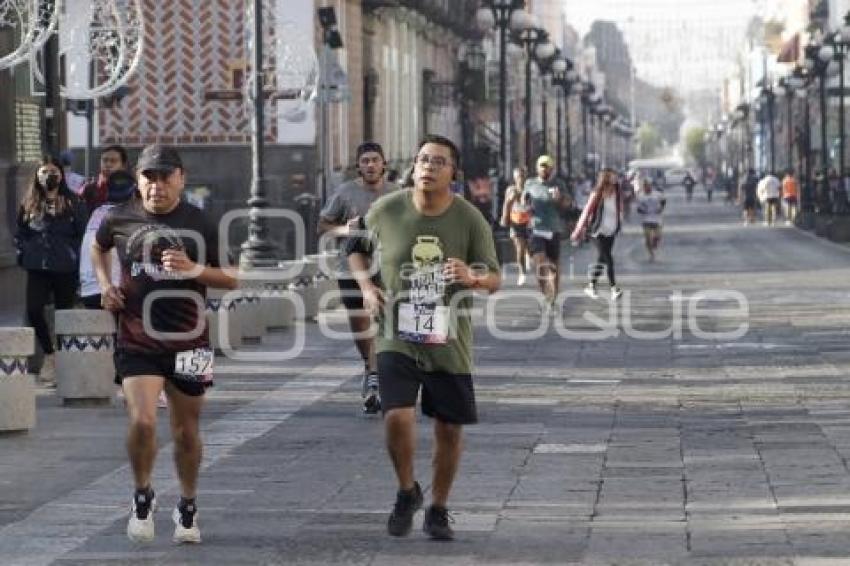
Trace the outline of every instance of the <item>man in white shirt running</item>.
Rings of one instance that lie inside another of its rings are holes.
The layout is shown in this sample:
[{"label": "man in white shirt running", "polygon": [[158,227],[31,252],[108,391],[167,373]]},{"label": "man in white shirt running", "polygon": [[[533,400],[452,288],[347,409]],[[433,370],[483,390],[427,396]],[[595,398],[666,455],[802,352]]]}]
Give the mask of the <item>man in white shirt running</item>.
[{"label": "man in white shirt running", "polygon": [[637,197],[637,211],[641,218],[644,235],[645,243],[649,256],[649,261],[654,262],[656,253],[661,237],[662,216],[666,203],[666,199],[663,191],[653,189],[652,183],[647,179],[642,180],[642,187]]},{"label": "man in white shirt running", "polygon": [[779,179],[771,173],[767,173],[759,182],[757,186],[757,195],[764,208],[765,212],[764,224],[772,227],[778,214],[782,185]]}]

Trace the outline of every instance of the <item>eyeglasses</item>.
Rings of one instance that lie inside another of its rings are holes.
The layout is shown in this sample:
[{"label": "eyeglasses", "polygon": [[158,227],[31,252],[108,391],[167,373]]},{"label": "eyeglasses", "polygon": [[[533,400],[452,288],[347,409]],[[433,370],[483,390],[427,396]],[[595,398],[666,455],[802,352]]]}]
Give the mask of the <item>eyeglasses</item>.
[{"label": "eyeglasses", "polygon": [[416,163],[422,165],[431,165],[435,170],[439,170],[446,166],[450,162],[447,158],[440,156],[430,156],[426,154],[416,156]]}]

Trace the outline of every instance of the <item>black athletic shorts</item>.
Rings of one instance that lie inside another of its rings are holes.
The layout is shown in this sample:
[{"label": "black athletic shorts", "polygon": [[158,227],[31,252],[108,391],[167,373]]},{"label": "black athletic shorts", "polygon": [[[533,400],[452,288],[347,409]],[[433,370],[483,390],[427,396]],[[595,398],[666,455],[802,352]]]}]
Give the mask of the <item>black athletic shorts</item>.
[{"label": "black athletic shorts", "polygon": [[395,352],[380,352],[377,357],[380,399],[383,412],[398,408],[414,407],[421,387],[422,393],[421,409],[424,415],[446,423],[462,425],[476,423],[478,419],[472,377],[467,374],[454,374],[443,372],[427,372],[420,368],[414,359],[406,355]]},{"label": "black athletic shorts", "polygon": [[341,301],[347,310],[363,310],[364,308],[363,297],[358,283],[353,279],[338,279],[337,282],[338,287],[341,294]]},{"label": "black athletic shorts", "polygon": [[529,250],[532,255],[542,253],[553,263],[558,263],[560,258],[560,235],[556,232],[551,239],[546,239],[542,237],[533,235],[532,236],[529,243]]},{"label": "black athletic shorts", "polygon": [[511,223],[510,228],[509,235],[511,238],[515,238],[528,239],[529,231],[528,224],[519,224]]},{"label": "black athletic shorts", "polygon": [[207,388],[213,385],[212,381],[203,382],[185,379],[178,376],[174,373],[176,353],[144,353],[117,349],[114,353],[114,359],[116,371],[115,383],[120,385],[123,379],[135,376],[148,375],[162,376],[180,391],[189,396],[200,396],[204,394]]}]

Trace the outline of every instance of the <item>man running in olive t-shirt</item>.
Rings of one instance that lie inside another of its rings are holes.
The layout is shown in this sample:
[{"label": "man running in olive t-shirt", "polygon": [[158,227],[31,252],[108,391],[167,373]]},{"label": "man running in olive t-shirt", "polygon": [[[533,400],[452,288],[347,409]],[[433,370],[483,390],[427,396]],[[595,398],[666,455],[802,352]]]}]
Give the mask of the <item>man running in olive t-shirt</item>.
[{"label": "man running in olive t-shirt", "polygon": [[[421,388],[423,413],[434,419],[435,444],[432,489],[432,505],[426,510],[423,528],[431,538],[444,540],[454,538],[446,505],[462,452],[462,425],[478,422],[472,379],[472,358],[471,289],[495,293],[502,280],[489,225],[474,206],[451,192],[450,184],[458,168],[459,153],[452,141],[440,136],[425,136],[415,160],[414,189],[395,192],[376,201],[365,218],[365,226],[372,235],[370,242],[351,240],[348,246],[350,266],[362,291],[366,308],[379,318],[377,358],[380,391],[388,448],[399,483],[395,506],[388,520],[388,534],[402,537],[410,532],[414,513],[423,503],[422,491],[414,475],[413,463],[416,441],[415,405]],[[368,276],[367,257],[371,250],[374,242],[380,257],[380,287]]]}]

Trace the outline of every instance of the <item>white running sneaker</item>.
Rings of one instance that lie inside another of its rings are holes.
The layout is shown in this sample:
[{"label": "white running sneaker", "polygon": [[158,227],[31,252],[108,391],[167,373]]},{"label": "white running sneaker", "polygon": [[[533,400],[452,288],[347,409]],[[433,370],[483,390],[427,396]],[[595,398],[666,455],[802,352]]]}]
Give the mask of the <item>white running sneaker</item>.
[{"label": "white running sneaker", "polygon": [[172,517],[175,527],[173,537],[173,541],[177,543],[192,543],[196,544],[201,542],[201,537],[198,525],[198,513],[196,507],[191,517],[191,521],[188,526],[183,522],[181,513],[179,509],[175,507],[173,511]]},{"label": "white running sneaker", "polygon": [[613,286],[611,289],[611,299],[614,301],[618,300],[622,295],[623,293],[622,289],[621,289],[617,286]]},{"label": "white running sneaker", "polygon": [[521,272],[520,272],[517,279],[517,285],[520,286],[524,286],[526,282],[526,274]]},{"label": "white running sneaker", "polygon": [[155,533],[154,520],[153,518],[156,507],[156,502],[155,495],[151,500],[148,512],[144,518],[140,518],[137,512],[137,502],[134,495],[131,506],[131,512],[126,531],[129,539],[136,543],[148,543],[154,540]]},{"label": "white running sneaker", "polygon": [[584,288],[584,292],[588,297],[592,299],[596,299],[598,298],[598,294],[595,285],[591,284],[589,284]]}]

